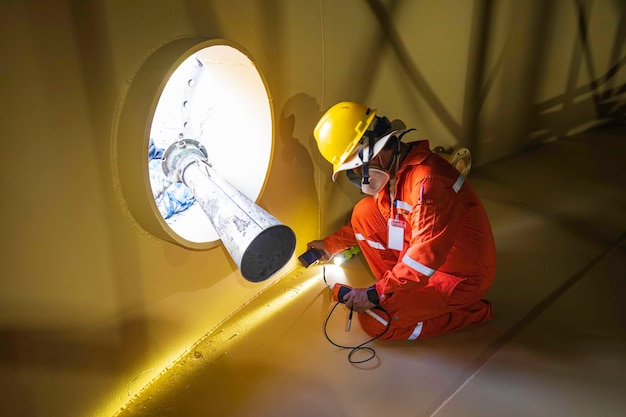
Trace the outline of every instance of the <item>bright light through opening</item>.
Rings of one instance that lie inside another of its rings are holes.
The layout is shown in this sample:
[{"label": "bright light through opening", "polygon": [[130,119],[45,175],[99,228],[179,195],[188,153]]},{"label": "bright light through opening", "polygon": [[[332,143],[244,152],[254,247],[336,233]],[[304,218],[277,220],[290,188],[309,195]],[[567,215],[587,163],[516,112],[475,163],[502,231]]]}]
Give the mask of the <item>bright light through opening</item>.
[{"label": "bright light through opening", "polygon": [[186,240],[197,243],[213,242],[220,239],[209,219],[183,184],[172,184],[162,173],[159,155],[172,144],[182,139],[193,139],[199,141],[208,152],[208,161],[219,175],[251,200],[256,201],[263,187],[270,162],[272,146],[272,118],[270,102],[264,82],[256,67],[247,55],[235,48],[227,45],[213,45],[200,50],[186,58],[174,72],[165,86],[157,105],[151,127],[150,136],[153,146],[148,154],[151,185],[155,202],[163,218],[172,231]]}]

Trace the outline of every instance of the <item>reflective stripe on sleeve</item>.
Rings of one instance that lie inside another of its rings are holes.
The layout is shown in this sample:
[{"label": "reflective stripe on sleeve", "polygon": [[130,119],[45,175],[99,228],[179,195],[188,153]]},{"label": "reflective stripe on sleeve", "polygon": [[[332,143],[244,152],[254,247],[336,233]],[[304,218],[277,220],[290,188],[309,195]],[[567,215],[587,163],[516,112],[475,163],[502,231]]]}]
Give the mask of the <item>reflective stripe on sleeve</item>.
[{"label": "reflective stripe on sleeve", "polygon": [[418,322],[414,330],[407,340],[414,340],[418,338],[421,333],[423,325],[423,322]]},{"label": "reflective stripe on sleeve", "polygon": [[429,277],[433,275],[435,271],[435,270],[409,257],[408,254],[405,254],[402,260],[405,264],[412,268],[420,273]]},{"label": "reflective stripe on sleeve", "polygon": [[463,175],[460,175],[452,187],[455,192],[458,193],[462,186],[464,182],[465,178]]},{"label": "reflective stripe on sleeve", "polygon": [[375,249],[384,250],[387,248],[378,242],[372,241],[365,238],[362,234],[358,233],[355,234],[356,239],[360,241],[364,241],[371,247]]}]

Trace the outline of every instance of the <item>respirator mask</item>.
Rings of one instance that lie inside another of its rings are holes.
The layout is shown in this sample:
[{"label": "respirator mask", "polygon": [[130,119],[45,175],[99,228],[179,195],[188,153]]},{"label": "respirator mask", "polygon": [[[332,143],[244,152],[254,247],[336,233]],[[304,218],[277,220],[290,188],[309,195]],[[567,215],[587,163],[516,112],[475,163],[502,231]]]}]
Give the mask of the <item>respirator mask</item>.
[{"label": "respirator mask", "polygon": [[365,183],[361,173],[358,173],[353,170],[346,171],[346,175],[352,184],[361,189],[362,192],[369,195],[377,195],[386,185],[390,179],[390,174],[383,170],[375,168],[369,168],[369,175],[368,182]]},{"label": "respirator mask", "polygon": [[373,195],[377,195],[386,185],[390,179],[389,173],[383,170],[378,169],[374,168],[370,168],[369,177],[369,181],[367,184],[362,181],[361,186],[361,190],[366,194]]},{"label": "respirator mask", "polygon": [[[397,154],[399,147],[399,139],[392,136],[389,140],[393,140],[392,158],[388,162],[387,167],[382,167],[382,162],[378,153],[382,149],[378,149],[375,156],[373,156],[374,150],[374,144],[378,139],[370,137],[364,137],[364,143],[359,150],[358,155],[359,159],[362,163],[360,167],[352,170],[347,170],[346,174],[351,183],[360,188],[363,193],[375,196],[386,186],[390,179],[389,171],[394,161],[397,160]],[[371,167],[370,165],[372,158],[376,158],[377,155],[379,158],[378,163],[379,167]],[[386,124],[387,129],[389,124]]]}]

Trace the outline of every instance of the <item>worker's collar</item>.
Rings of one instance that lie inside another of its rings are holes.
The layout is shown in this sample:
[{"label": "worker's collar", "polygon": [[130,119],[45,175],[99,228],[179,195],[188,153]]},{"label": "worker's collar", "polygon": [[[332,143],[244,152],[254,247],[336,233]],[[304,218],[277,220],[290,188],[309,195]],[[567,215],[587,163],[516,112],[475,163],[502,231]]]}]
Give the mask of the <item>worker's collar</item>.
[{"label": "worker's collar", "polygon": [[397,175],[403,171],[407,166],[416,165],[421,163],[432,154],[428,140],[422,140],[418,141],[407,143],[406,154],[401,155],[401,160],[400,167],[398,171]]}]

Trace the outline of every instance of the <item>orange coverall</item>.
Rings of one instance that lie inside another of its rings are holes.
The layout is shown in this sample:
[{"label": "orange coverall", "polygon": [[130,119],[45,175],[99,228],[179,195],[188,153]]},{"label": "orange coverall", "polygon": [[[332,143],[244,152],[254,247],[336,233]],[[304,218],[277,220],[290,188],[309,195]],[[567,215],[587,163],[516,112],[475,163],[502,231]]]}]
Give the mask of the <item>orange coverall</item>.
[{"label": "orange coverall", "polygon": [[[358,243],[363,254],[377,280],[375,286],[380,301],[379,305],[390,314],[390,327],[380,339],[401,340],[422,339],[462,329],[468,325],[482,323],[492,318],[491,302],[482,299],[492,284],[495,274],[495,247],[491,227],[484,208],[473,187],[450,163],[430,150],[428,140],[411,143],[412,147],[400,167],[396,176],[395,198],[385,189],[376,196],[363,198],[354,208],[350,223],[323,240],[329,253],[337,253]],[[388,220],[391,216],[405,222],[403,251],[388,249]],[[384,332],[385,327],[366,313],[359,313],[359,320],[364,330],[374,338]],[[383,312],[378,312],[381,317],[388,319]]]}]

